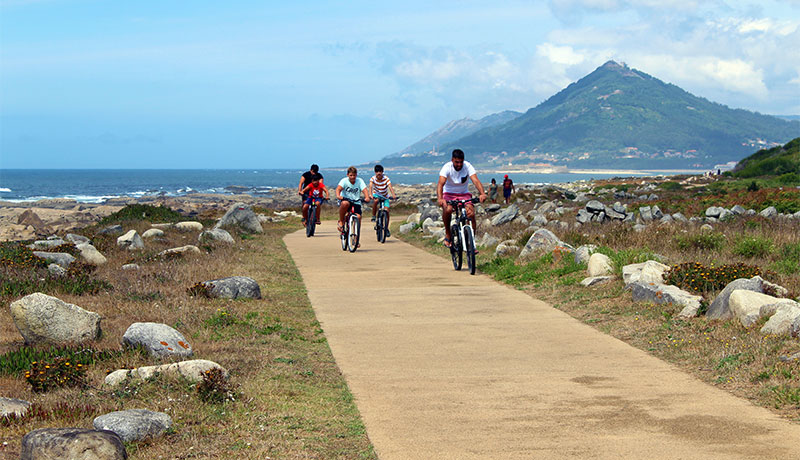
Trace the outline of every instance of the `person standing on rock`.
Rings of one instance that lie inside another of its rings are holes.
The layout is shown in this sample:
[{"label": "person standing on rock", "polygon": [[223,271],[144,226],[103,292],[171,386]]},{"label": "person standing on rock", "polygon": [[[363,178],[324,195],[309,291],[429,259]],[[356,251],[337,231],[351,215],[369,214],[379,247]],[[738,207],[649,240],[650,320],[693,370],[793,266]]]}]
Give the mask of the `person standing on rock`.
[{"label": "person standing on rock", "polygon": [[489,199],[490,199],[492,203],[496,203],[497,196],[498,192],[498,186],[496,181],[495,178],[492,178],[489,190]]},{"label": "person standing on rock", "polygon": [[[472,181],[479,194],[480,202],[485,202],[487,196],[474,168],[470,163],[464,160],[464,152],[458,148],[452,151],[451,161],[445,164],[440,170],[437,188],[437,200],[443,211],[443,219],[446,235],[444,243],[446,247],[451,247],[452,237],[450,226],[451,216],[454,208],[446,202],[450,200],[470,200],[472,196],[468,190],[468,179]],[[467,215],[471,220],[473,228],[477,228],[474,207],[470,201],[465,204]]]},{"label": "person standing on rock", "polygon": [[315,175],[319,175],[320,182],[323,182],[323,175],[319,171],[319,167],[317,164],[313,164],[310,166],[310,170],[303,173],[299,184],[298,193],[302,197],[302,201],[301,205],[305,204],[308,198],[308,194],[303,192],[306,187],[311,184],[313,179]]},{"label": "person standing on rock", "polygon": [[509,204],[511,194],[515,192],[515,188],[513,182],[508,175],[505,174],[503,184],[503,193],[505,204]]}]

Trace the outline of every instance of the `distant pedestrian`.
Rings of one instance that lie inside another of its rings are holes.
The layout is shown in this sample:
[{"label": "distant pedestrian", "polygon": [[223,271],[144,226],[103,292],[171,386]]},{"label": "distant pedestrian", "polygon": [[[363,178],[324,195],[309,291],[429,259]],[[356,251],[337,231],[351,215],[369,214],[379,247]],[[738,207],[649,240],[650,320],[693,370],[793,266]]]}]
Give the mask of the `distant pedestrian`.
[{"label": "distant pedestrian", "polygon": [[489,190],[489,197],[492,203],[496,203],[497,196],[498,192],[498,185],[495,178],[492,178]]},{"label": "distant pedestrian", "polygon": [[513,182],[508,175],[505,174],[503,184],[503,193],[505,204],[509,204],[511,194],[515,192],[515,188]]}]

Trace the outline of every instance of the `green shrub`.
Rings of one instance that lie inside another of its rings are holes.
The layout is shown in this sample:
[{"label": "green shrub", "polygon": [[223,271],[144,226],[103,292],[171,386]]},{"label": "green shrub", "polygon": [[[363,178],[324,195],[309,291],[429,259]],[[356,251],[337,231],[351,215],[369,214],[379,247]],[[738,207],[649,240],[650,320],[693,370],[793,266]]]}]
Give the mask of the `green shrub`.
[{"label": "green shrub", "polygon": [[26,371],[25,378],[31,386],[34,393],[46,392],[55,388],[70,387],[86,387],[86,367],[81,363],[75,363],[64,357],[57,357],[49,361],[34,361],[29,371]]},{"label": "green shrub", "polygon": [[672,266],[665,274],[665,283],[677,286],[683,289],[692,291],[696,293],[704,293],[718,291],[722,289],[733,280],[741,278],[749,278],[762,275],[762,271],[759,267],[740,263],[723,265],[716,268],[713,264],[707,267],[695,261]]},{"label": "green shrub", "polygon": [[735,244],[732,251],[734,254],[749,258],[766,256],[772,252],[773,244],[770,240],[764,238],[751,236],[747,236],[738,240]]},{"label": "green shrub", "polygon": [[109,350],[99,350],[92,348],[83,348],[74,346],[58,347],[51,346],[46,348],[24,347],[0,355],[0,375],[20,375],[24,370],[29,369],[34,363],[39,362],[51,361],[57,358],[62,358],[74,364],[89,365],[99,362],[113,359],[121,355],[123,351]]},{"label": "green shrub", "polygon": [[663,190],[668,191],[675,191],[683,189],[683,187],[680,183],[672,181],[667,181],[662,183],[658,186]]},{"label": "green shrub", "polygon": [[677,235],[674,237],[674,241],[678,249],[684,250],[688,249],[709,250],[716,250],[720,248],[725,244],[726,240],[725,236],[723,234],[715,232],[705,232],[691,235]]},{"label": "green shrub", "polygon": [[611,260],[614,273],[619,276],[622,272],[622,268],[626,265],[645,262],[648,260],[659,260],[661,257],[647,248],[634,248],[622,249],[617,251],[605,246],[601,246],[594,251],[608,256]]},{"label": "green shrub", "polygon": [[790,172],[782,175],[777,178],[777,182],[786,185],[788,185],[800,183],[800,175],[794,172]]},{"label": "green shrub", "polygon": [[203,373],[203,380],[197,384],[197,391],[201,400],[207,403],[222,403],[228,401],[235,401],[236,395],[233,387],[221,369],[215,367],[208,370]]},{"label": "green shrub", "polygon": [[789,243],[782,247],[779,252],[779,259],[772,265],[772,269],[783,274],[790,275],[800,273],[800,243]]}]

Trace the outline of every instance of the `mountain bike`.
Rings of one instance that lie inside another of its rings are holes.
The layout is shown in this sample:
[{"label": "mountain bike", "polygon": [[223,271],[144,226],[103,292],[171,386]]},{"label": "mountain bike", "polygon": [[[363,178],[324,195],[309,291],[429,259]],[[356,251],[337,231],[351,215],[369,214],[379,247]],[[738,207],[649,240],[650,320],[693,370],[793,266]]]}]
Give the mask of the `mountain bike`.
[{"label": "mountain bike", "polygon": [[378,209],[375,220],[375,229],[378,242],[383,243],[385,242],[386,238],[390,236],[388,225],[389,217],[388,211],[386,207],[386,202],[388,202],[390,198],[379,197],[374,198],[378,201]]},{"label": "mountain bike", "polygon": [[306,233],[307,237],[313,236],[315,232],[316,223],[319,217],[318,214],[319,208],[323,202],[328,200],[322,199],[318,201],[316,200],[312,200],[312,203],[309,205],[306,222]]},{"label": "mountain bike", "polygon": [[348,250],[352,253],[358,248],[360,236],[360,219],[355,212],[355,205],[360,204],[361,200],[346,200],[350,202],[350,206],[343,222],[343,229],[340,235],[342,250]]},{"label": "mountain bike", "polygon": [[452,239],[450,249],[452,262],[455,270],[461,270],[463,255],[466,252],[468,268],[471,275],[474,275],[476,270],[475,255],[474,232],[472,226],[471,221],[467,216],[465,203],[469,202],[476,203],[480,201],[477,197],[469,200],[448,200],[447,204],[453,206],[454,210],[453,217],[456,221],[451,224],[451,231]]}]

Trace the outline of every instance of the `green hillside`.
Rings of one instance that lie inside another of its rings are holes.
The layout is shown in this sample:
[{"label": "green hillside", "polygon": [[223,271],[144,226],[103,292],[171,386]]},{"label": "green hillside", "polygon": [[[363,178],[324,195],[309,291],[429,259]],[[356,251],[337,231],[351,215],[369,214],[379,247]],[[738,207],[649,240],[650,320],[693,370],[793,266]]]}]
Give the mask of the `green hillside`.
[{"label": "green hillside", "polygon": [[746,178],[768,176],[782,176],[793,174],[796,178],[800,173],[800,138],[796,138],[783,146],[766,149],[761,150],[740,161],[733,171],[733,176],[741,178]]},{"label": "green hillside", "polygon": [[[486,128],[440,147],[439,151],[446,152],[456,148],[462,148],[475,163],[487,165],[523,165],[544,163],[570,167],[709,168],[716,164],[739,159],[753,151],[754,147],[778,145],[800,135],[800,123],[738,109],[732,109],[693,95],[672,84],[668,84],[637,70],[610,61],[585,77],[569,86],[546,101],[509,122]],[[397,163],[423,165],[439,160],[421,153]]]}]

